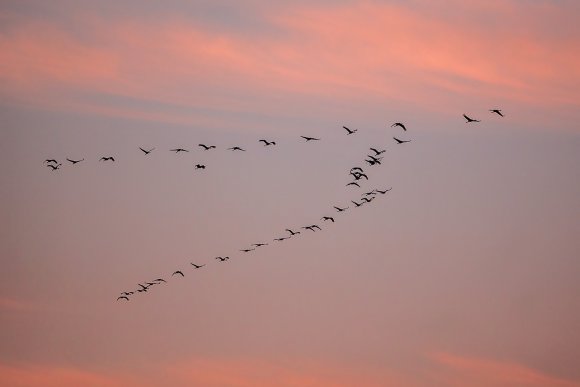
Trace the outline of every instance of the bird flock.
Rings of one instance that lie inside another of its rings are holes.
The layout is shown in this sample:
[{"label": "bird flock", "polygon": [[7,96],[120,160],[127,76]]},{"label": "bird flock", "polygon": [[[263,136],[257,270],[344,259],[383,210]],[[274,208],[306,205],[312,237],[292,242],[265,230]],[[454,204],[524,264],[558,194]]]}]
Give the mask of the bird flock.
[{"label": "bird flock", "polygon": [[[300,237],[302,233],[311,232],[315,233],[323,230],[322,225],[335,223],[336,217],[349,210],[358,208],[371,203],[379,197],[388,193],[392,187],[381,189],[375,188],[361,194],[359,198],[351,200],[349,204],[335,205],[331,206],[333,215],[325,214],[319,218],[321,224],[307,224],[294,229],[286,228],[283,235],[268,239],[275,243],[279,243]],[[135,289],[122,291],[116,301],[129,301],[134,295],[147,293],[154,287],[168,283],[167,279],[161,278],[139,282]],[[369,180],[367,173],[361,166],[354,166],[347,172],[351,181],[345,186],[361,188],[361,183]],[[363,160],[370,168],[381,164],[386,149],[381,149],[377,147],[369,147],[368,151]],[[247,254],[270,245],[268,242],[260,241],[238,249],[240,253]],[[47,158],[43,163],[53,171],[58,171],[63,164],[54,158]],[[171,277],[184,278],[188,272],[184,269],[178,268],[171,273]],[[194,270],[199,270],[205,268],[208,263],[198,263],[190,262],[187,266]],[[259,138],[258,142],[262,143],[264,147],[276,146],[276,141]],[[406,125],[400,122],[395,122],[390,127],[403,130],[404,135],[408,131]],[[212,262],[224,263],[230,260],[230,256],[218,256],[213,258]],[[392,136],[396,146],[411,142],[411,139],[403,139]],[[200,144],[197,146],[205,152],[218,148],[214,145]],[[300,136],[306,143],[311,142],[321,141],[321,138],[306,136]],[[239,146],[233,146],[225,149],[234,152],[246,152],[246,149]],[[100,158],[99,162],[115,162],[114,156],[107,155]],[[470,117],[466,114],[462,114],[467,123],[477,123],[482,121]],[[68,158],[64,159],[73,166],[86,160]],[[348,136],[356,134],[358,130],[342,126]],[[156,148],[147,149],[138,147],[145,157],[153,152]],[[169,150],[177,154],[190,152],[184,148],[175,148]],[[490,112],[504,118],[501,109],[490,109]],[[207,167],[203,164],[195,164],[193,168],[203,170]]]}]

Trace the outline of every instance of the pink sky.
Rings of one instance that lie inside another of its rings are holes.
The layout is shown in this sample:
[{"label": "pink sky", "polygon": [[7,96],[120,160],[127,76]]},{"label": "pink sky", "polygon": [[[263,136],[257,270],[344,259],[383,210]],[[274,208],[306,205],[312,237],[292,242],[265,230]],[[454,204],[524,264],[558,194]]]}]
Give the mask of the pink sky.
[{"label": "pink sky", "polygon": [[[0,386],[197,386],[201,387],[300,386],[580,386],[580,260],[580,178],[580,35],[577,25],[580,5],[573,1],[339,1],[213,2],[173,0],[159,4],[136,1],[85,3],[63,0],[49,3],[30,1],[4,1],[0,6],[0,218]],[[331,206],[347,203],[361,192],[345,187],[349,168],[361,163],[370,146],[386,150],[383,165],[371,168],[363,189],[394,187],[370,205],[338,215]],[[118,293],[160,275],[170,283],[128,302],[115,302]],[[286,229],[314,223],[324,230],[277,244]],[[271,245],[244,256],[238,250],[261,240]],[[54,173],[43,165],[45,158],[56,158],[66,164]],[[463,112],[482,120],[479,124],[464,124]],[[319,143],[303,143],[300,134],[323,138]],[[218,145],[215,151],[201,152],[198,142]],[[394,145],[392,136],[413,139],[411,144]],[[276,139],[276,147],[262,147],[259,138]],[[248,149],[244,154],[223,150],[236,144]],[[212,257],[229,254],[232,260],[220,265]],[[203,270],[193,271],[188,262],[208,263]],[[99,162],[100,156],[115,155],[116,163]],[[170,276],[177,268],[187,273],[183,280]],[[86,158],[73,168],[64,158]],[[175,155],[168,149],[189,148],[190,153]],[[335,215],[336,223],[321,222],[322,215]],[[504,118],[489,113],[491,108],[503,108]],[[360,130],[346,137],[342,125]],[[407,133],[389,125],[404,121]],[[156,149],[146,158],[137,147]],[[207,164],[206,171],[194,171],[195,163]]]}]

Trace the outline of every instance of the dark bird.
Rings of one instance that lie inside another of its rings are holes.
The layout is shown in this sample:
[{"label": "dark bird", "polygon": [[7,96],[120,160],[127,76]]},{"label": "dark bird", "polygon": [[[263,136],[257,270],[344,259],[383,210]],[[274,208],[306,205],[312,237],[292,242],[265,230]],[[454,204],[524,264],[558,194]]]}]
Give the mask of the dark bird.
[{"label": "dark bird", "polygon": [[245,149],[243,149],[237,146],[233,146],[235,147],[228,148],[228,150],[237,151],[245,151]]},{"label": "dark bird", "polygon": [[142,291],[147,291],[147,290],[149,286],[145,286],[141,284],[139,284],[137,285],[141,287],[141,289],[137,290],[141,292]]},{"label": "dark bird", "polygon": [[46,163],[53,163],[57,164],[58,163],[57,160],[53,159],[47,159],[43,162]]},{"label": "dark bird", "polygon": [[167,281],[161,278],[159,278],[153,281],[161,282],[166,283],[167,283]]},{"label": "dark bird", "polygon": [[195,169],[204,169],[206,168],[205,165],[201,164],[196,164],[195,167]]},{"label": "dark bird", "polygon": [[276,142],[274,141],[270,141],[270,142],[264,139],[261,139],[257,141],[265,143],[264,144],[264,146],[276,145]]},{"label": "dark bird", "polygon": [[411,142],[411,140],[401,140],[395,137],[392,138],[399,144],[401,144]]},{"label": "dark bird", "polygon": [[363,203],[358,203],[354,201],[350,201],[354,204],[355,204],[356,207],[359,207],[363,205]]},{"label": "dark bird", "polygon": [[390,189],[387,189],[383,191],[376,189],[374,191],[381,194],[385,194],[391,190],[392,190],[392,188],[388,188]]},{"label": "dark bird", "polygon": [[371,147],[372,148],[368,148],[371,150],[375,152],[375,156],[377,156],[385,152],[386,150],[387,149],[383,150],[380,150],[380,151],[376,149]]},{"label": "dark bird", "polygon": [[301,233],[298,231],[296,232],[290,229],[285,229],[285,231],[288,231],[291,235],[292,236],[299,234]]},{"label": "dark bird", "polygon": [[229,258],[228,256],[224,257],[220,257],[222,256],[214,258],[217,259],[221,261],[222,262],[224,262],[228,260]]},{"label": "dark bird", "polygon": [[175,271],[172,275],[172,276],[177,274],[182,276],[183,278],[184,276],[183,272],[182,272],[179,270]]},{"label": "dark bird", "polygon": [[169,150],[172,151],[176,153],[176,154],[182,152],[189,152],[188,150],[181,148],[175,148],[177,149],[173,149]]},{"label": "dark bird", "polygon": [[332,206],[338,211],[336,212],[342,212],[349,208],[350,207],[341,208],[336,206]]},{"label": "dark bird", "polygon": [[254,243],[256,244],[252,244],[252,246],[259,247],[269,245],[266,243]]},{"label": "dark bird", "polygon": [[364,173],[358,172],[351,172],[350,174],[356,179],[354,180],[359,180],[363,177],[367,180],[368,180],[368,176]]},{"label": "dark bird", "polygon": [[329,220],[334,223],[335,221],[333,217],[325,216],[324,216],[320,219],[324,221],[325,221]]},{"label": "dark bird", "polygon": [[112,157],[101,157],[100,161],[113,161],[114,163],[115,159]]},{"label": "dark bird", "polygon": [[365,197],[362,197],[361,200],[366,202],[369,203],[376,198],[373,196],[369,198]]},{"label": "dark bird", "polygon": [[397,126],[402,128],[405,132],[407,130],[404,124],[400,123],[401,122],[397,122],[393,124],[392,123],[391,127],[397,127]]},{"label": "dark bird", "polygon": [[495,113],[502,117],[504,117],[504,116],[501,111],[500,109],[492,109],[488,111],[491,111],[489,112]]},{"label": "dark bird", "polygon": [[378,164],[380,164],[380,162],[376,162],[372,160],[365,160],[365,162],[366,162],[370,165],[372,166]]},{"label": "dark bird", "polygon": [[281,241],[291,238],[289,237],[282,237],[278,238],[275,238],[274,241]]},{"label": "dark bird", "polygon": [[62,164],[53,165],[51,164],[47,164],[47,167],[51,168],[54,171],[59,169]]},{"label": "dark bird", "polygon": [[382,157],[379,158],[369,155],[366,156],[374,162],[378,164],[382,164],[381,163],[380,161],[384,158]]},{"label": "dark bird", "polygon": [[321,228],[317,225],[313,225],[309,226],[302,227],[303,229],[307,229],[312,231],[315,232],[315,230],[313,229],[318,228],[316,229],[321,230]]},{"label": "dark bird", "polygon": [[133,294],[135,293],[132,291],[130,292],[122,292],[121,295],[128,296],[132,295]]},{"label": "dark bird", "polygon": [[121,299],[123,299],[129,301],[129,298],[126,296],[119,296],[117,299],[117,301]]},{"label": "dark bird", "polygon": [[146,155],[147,155],[152,152],[155,148],[149,149],[151,150],[146,150],[140,147],[138,148]]},{"label": "dark bird", "polygon": [[376,190],[372,190],[372,191],[367,192],[362,195],[365,195],[367,196],[376,195],[376,191],[375,193]]},{"label": "dark bird", "polygon": [[206,151],[211,149],[215,149],[217,147],[214,145],[208,145],[210,146],[203,144],[198,144],[198,146],[204,148],[205,151],[206,149]]},{"label": "dark bird", "polygon": [[358,129],[354,129],[352,130],[345,126],[342,127],[347,131],[347,135],[353,134],[354,133],[358,131]]},{"label": "dark bird", "polygon": [[317,138],[304,136],[299,136],[306,140],[306,142],[313,141],[317,141],[321,139]]},{"label": "dark bird", "polygon": [[146,282],[147,285],[149,286],[153,286],[159,284],[156,282],[152,282],[154,283],[150,282]]},{"label": "dark bird", "polygon": [[480,122],[480,120],[473,119],[469,117],[465,114],[463,114],[463,117],[467,120],[466,123],[476,122]]},{"label": "dark bird", "polygon": [[73,165],[82,161],[84,161],[84,157],[83,159],[75,160],[74,160],[67,158],[66,159],[66,160],[73,164]]},{"label": "dark bird", "polygon": [[197,269],[201,268],[205,266],[205,264],[201,265],[197,265],[193,263],[189,263],[196,269]]},{"label": "dark bird", "polygon": [[239,251],[244,252],[246,252],[244,253],[250,252],[255,250],[255,248],[253,249],[242,249]]},{"label": "dark bird", "polygon": [[360,185],[355,181],[356,182],[351,182],[346,185],[346,186],[350,186],[351,185],[356,186],[360,188]]},{"label": "dark bird", "polygon": [[364,172],[362,168],[358,167],[354,167],[352,168],[351,168],[350,172],[357,171],[357,170],[361,172]]}]

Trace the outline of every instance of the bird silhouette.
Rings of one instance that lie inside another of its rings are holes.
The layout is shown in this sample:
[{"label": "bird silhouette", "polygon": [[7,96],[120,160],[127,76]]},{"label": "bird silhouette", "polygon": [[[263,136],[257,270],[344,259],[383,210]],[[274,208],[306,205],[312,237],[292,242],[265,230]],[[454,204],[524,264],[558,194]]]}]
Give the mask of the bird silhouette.
[{"label": "bird silhouette", "polygon": [[350,185],[355,186],[356,186],[360,188],[360,185],[355,181],[353,182],[349,182],[351,183],[346,184],[346,186],[352,186]]},{"label": "bird silhouette", "polygon": [[122,292],[121,295],[128,296],[132,295],[135,293],[132,291],[128,292]]},{"label": "bird silhouette", "polygon": [[333,224],[335,222],[334,218],[329,216],[324,216],[320,219],[324,221],[330,220]]},{"label": "bird silhouette", "polygon": [[140,147],[138,148],[146,155],[150,154],[155,148],[153,148],[149,150],[144,149]]},{"label": "bird silhouette", "polygon": [[139,284],[137,285],[141,287],[142,288],[137,291],[147,291],[147,290],[149,286],[145,286],[141,284]]},{"label": "bird silhouette", "polygon": [[47,167],[51,168],[54,171],[59,169],[62,164],[60,163],[56,165],[48,164],[47,163]]},{"label": "bird silhouette", "polygon": [[100,161],[113,161],[113,162],[115,161],[114,157],[108,156],[110,157],[101,157]]},{"label": "bird silhouette", "polygon": [[398,143],[396,144],[401,144],[411,142],[411,140],[401,140],[395,137],[392,138]]},{"label": "bird silhouette", "polygon": [[46,163],[53,163],[57,164],[58,162],[57,160],[53,159],[47,159],[43,162]]},{"label": "bird silhouette", "polygon": [[317,141],[321,139],[319,138],[309,137],[305,136],[299,136],[306,140],[306,142],[313,141]]},{"label": "bird silhouette", "polygon": [[189,263],[196,269],[197,269],[201,268],[205,266],[205,264],[201,265],[193,264],[195,263]]},{"label": "bird silhouette", "polygon": [[365,197],[362,197],[361,200],[366,202],[369,203],[376,198],[373,196],[369,198]]},{"label": "bird silhouette", "polygon": [[332,206],[338,211],[336,212],[341,212],[345,211],[350,207],[341,208],[336,206]]},{"label": "bird silhouette", "polygon": [[160,282],[167,283],[167,281],[161,278],[157,278],[159,279],[155,279],[154,281]]},{"label": "bird silhouette", "polygon": [[351,167],[350,173],[354,172],[355,171],[360,171],[361,173],[364,172],[362,168],[358,167],[353,167],[352,169]]},{"label": "bird silhouette", "polygon": [[392,123],[391,127],[397,127],[397,126],[402,128],[405,132],[407,130],[404,124],[400,123],[401,122],[397,122],[393,124]]},{"label": "bird silhouette", "polygon": [[376,195],[376,191],[375,193],[376,190],[371,190],[373,191],[370,191],[362,194],[367,196]]},{"label": "bird silhouette", "polygon": [[285,229],[285,231],[288,231],[291,235],[292,236],[299,234],[301,233],[298,231],[296,232],[290,229]]},{"label": "bird silhouette", "polygon": [[500,109],[490,109],[489,111],[493,113],[497,114],[502,117],[504,117],[504,116],[501,111]]},{"label": "bird silhouette", "polygon": [[189,152],[189,150],[181,148],[177,148],[169,150],[172,151],[176,153],[176,154],[182,152]]},{"label": "bird silhouette", "polygon": [[251,249],[241,249],[240,251],[245,253],[250,252],[255,250],[255,248]]},{"label": "bird silhouette", "polygon": [[363,205],[363,203],[358,203],[354,201],[350,201],[354,204],[355,204],[356,207],[359,207]]},{"label": "bird silhouette", "polygon": [[321,228],[317,225],[309,225],[311,226],[306,226],[301,228],[305,229],[315,232],[315,230],[313,229],[318,228],[316,229],[321,230]]},{"label": "bird silhouette", "polygon": [[276,145],[276,142],[274,141],[270,141],[270,142],[264,139],[261,139],[257,141],[265,143],[264,144],[264,146]]},{"label": "bird silhouette", "polygon": [[75,160],[74,160],[67,158],[65,159],[74,165],[82,161],[84,161],[84,157],[83,159]]},{"label": "bird silhouette", "polygon": [[252,246],[259,247],[269,245],[266,243],[254,243],[256,244],[252,244]]},{"label": "bird silhouette", "polygon": [[205,151],[206,149],[206,151],[211,149],[215,149],[217,147],[214,145],[208,145],[210,146],[203,144],[198,144],[198,146],[204,148]]},{"label": "bird silhouette", "polygon": [[476,122],[480,122],[480,120],[474,119],[473,119],[469,117],[465,114],[463,114],[463,117],[467,120],[466,123]]},{"label": "bird silhouette", "polygon": [[382,191],[377,189],[374,190],[374,191],[381,194],[385,194],[391,190],[393,189],[391,188],[387,189]]},{"label": "bird silhouette", "polygon": [[182,275],[180,276],[184,277],[184,275],[182,271],[178,270],[174,272],[173,272],[172,276],[175,275]]},{"label": "bird silhouette", "polygon": [[220,257],[222,256],[218,257],[215,257],[215,259],[220,260],[218,261],[224,262],[228,260],[229,258],[228,256],[224,257]]},{"label": "bird silhouette", "polygon": [[353,134],[357,132],[358,130],[359,129],[354,129],[352,130],[345,126],[342,127],[347,131],[347,135]]},{"label": "bird silhouette", "polygon": [[117,299],[117,301],[123,299],[127,301],[129,301],[129,298],[128,297],[123,295],[124,296],[119,296]]},{"label": "bird silhouette", "polygon": [[383,157],[378,158],[370,155],[367,155],[368,158],[372,160],[372,161],[376,163],[381,164],[381,159],[382,161]]},{"label": "bird silhouette", "polygon": [[370,147],[372,148],[368,148],[371,150],[375,152],[375,156],[378,156],[386,151],[386,149],[384,150],[378,150],[374,148]]},{"label": "bird silhouette", "polygon": [[359,180],[363,177],[367,180],[368,180],[368,176],[364,173],[358,172],[351,172],[350,174],[356,179],[354,180]]},{"label": "bird silhouette", "polygon": [[245,149],[240,148],[242,147],[235,146],[234,147],[228,148],[228,150],[237,151],[245,151]]},{"label": "bird silhouette", "polygon": [[274,241],[281,241],[291,238],[289,237],[282,237],[278,238],[275,238]]},{"label": "bird silhouette", "polygon": [[205,165],[201,164],[196,164],[195,167],[195,169],[204,169],[206,168]]}]

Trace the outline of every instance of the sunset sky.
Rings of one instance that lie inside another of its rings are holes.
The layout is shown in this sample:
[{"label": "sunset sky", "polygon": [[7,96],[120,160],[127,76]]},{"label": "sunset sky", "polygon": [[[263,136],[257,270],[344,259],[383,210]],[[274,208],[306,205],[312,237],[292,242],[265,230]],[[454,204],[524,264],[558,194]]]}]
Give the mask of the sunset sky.
[{"label": "sunset sky", "polygon": [[[571,0],[245,1],[206,0],[50,1],[2,0],[0,10],[0,387],[191,387],[436,387],[580,386],[580,2]],[[117,302],[119,294],[160,276],[169,282]],[[347,187],[350,167],[362,166],[370,177],[361,188]],[[394,189],[358,209],[350,202],[370,189]],[[370,167],[362,162],[371,147],[386,149],[382,165]],[[279,243],[272,240],[311,223],[323,228]],[[43,161],[54,157],[64,165],[52,172]],[[238,251],[258,242],[270,244],[247,254]],[[215,144],[217,149],[204,152],[198,143]],[[276,146],[264,147],[258,139],[276,140]],[[319,142],[303,142],[302,135],[320,138]],[[463,113],[482,121],[466,124]],[[102,156],[115,156],[115,163],[98,161]],[[393,136],[413,141],[397,146]],[[336,223],[322,222],[324,215],[335,216]],[[231,256],[228,262],[218,263],[215,256]],[[343,125],[359,131],[347,137]],[[168,150],[181,147],[191,152],[178,154]],[[390,126],[403,121],[408,131]],[[64,159],[86,159],[73,166]],[[247,152],[227,151],[237,144]],[[334,205],[351,207],[337,214]],[[207,265],[194,271],[189,262]],[[500,107],[505,118],[489,112]],[[138,148],[156,149],[146,156]],[[182,269],[185,278],[170,275]]]}]

